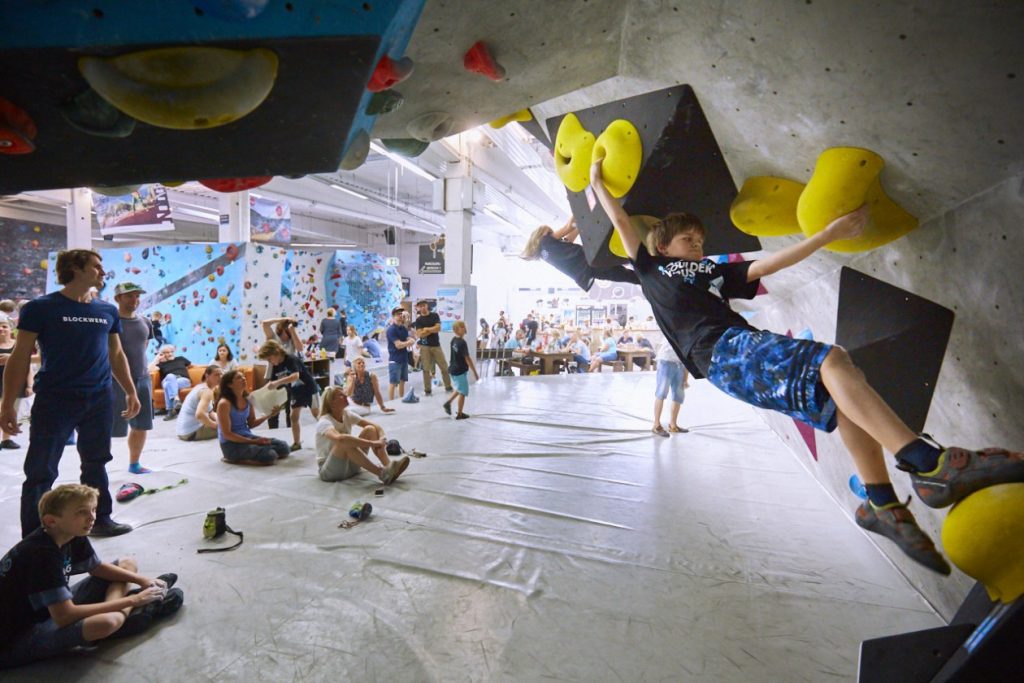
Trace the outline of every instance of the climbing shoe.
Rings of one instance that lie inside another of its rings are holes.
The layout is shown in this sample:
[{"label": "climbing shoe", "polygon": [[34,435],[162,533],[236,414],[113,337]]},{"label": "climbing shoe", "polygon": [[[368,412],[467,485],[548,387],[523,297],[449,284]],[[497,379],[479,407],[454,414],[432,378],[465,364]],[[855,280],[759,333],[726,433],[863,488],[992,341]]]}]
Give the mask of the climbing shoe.
[{"label": "climbing shoe", "polygon": [[951,571],[950,566],[936,549],[931,539],[919,528],[913,515],[907,507],[909,497],[907,503],[892,503],[878,508],[866,500],[857,510],[855,515],[856,523],[864,529],[881,535],[893,541],[910,558],[935,572],[948,576]]},{"label": "climbing shoe", "polygon": [[939,508],[950,506],[978,490],[998,484],[1024,482],[1024,453],[1008,451],[1000,448],[988,448],[977,451],[954,447],[942,450],[936,469],[930,472],[918,472],[899,462],[896,467],[909,471],[913,488],[920,500],[930,507]]}]

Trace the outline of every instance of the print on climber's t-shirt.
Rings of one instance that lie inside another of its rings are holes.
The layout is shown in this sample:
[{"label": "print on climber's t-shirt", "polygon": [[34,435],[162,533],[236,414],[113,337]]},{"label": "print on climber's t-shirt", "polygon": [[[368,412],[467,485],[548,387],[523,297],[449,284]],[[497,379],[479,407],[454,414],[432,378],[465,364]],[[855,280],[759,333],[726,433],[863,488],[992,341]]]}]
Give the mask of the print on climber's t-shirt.
[{"label": "print on climber's t-shirt", "polygon": [[677,275],[681,276],[684,282],[703,291],[707,291],[722,299],[721,288],[724,283],[724,277],[718,273],[715,262],[707,258],[700,261],[677,260],[657,267],[660,273],[670,278]]}]

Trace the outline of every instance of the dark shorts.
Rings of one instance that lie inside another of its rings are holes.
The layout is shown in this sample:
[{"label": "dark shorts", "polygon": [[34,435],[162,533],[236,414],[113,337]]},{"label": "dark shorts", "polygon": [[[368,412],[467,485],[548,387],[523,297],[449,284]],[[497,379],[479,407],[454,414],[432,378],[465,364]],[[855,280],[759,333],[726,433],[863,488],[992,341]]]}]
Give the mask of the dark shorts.
[{"label": "dark shorts", "polygon": [[710,382],[727,394],[757,407],[778,411],[826,432],[832,432],[837,426],[836,405],[821,380],[820,367],[832,346],[824,343],[788,337],[767,331],[759,331],[734,327],[727,330],[714,347],[708,378]]},{"label": "dark shorts", "polygon": [[127,421],[120,414],[126,409],[126,395],[119,385],[115,381],[112,389],[114,396],[114,412],[112,430],[112,437],[123,437],[127,435],[129,426],[132,430],[141,431],[150,431],[153,427],[152,387],[150,374],[147,374],[135,381],[136,390],[141,407],[139,414]]},{"label": "dark shorts", "polygon": [[308,407],[312,407],[315,389],[305,384],[292,385],[288,390],[291,408]]},{"label": "dark shorts", "polygon": [[388,367],[389,373],[389,383],[392,385],[397,385],[408,380],[408,365],[405,361],[395,362],[390,362]]}]

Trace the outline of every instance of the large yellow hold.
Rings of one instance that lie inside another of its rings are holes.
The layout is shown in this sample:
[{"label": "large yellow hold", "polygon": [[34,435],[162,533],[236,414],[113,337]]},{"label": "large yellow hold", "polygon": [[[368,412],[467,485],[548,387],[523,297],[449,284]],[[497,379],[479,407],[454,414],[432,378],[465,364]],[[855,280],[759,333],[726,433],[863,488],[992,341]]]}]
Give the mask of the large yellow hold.
[{"label": "large yellow hold", "polygon": [[756,176],[747,179],[730,208],[730,217],[735,226],[744,233],[756,236],[779,236],[799,233],[801,229],[797,217],[797,204],[805,185],[788,179],[768,176]]},{"label": "large yellow hold", "polygon": [[835,219],[856,209],[866,202],[870,212],[870,222],[864,233],[859,238],[835,241],[825,248],[838,252],[861,252],[883,245],[908,233],[918,226],[918,220],[895,203],[882,188],[878,177],[885,163],[880,156],[869,150],[851,147],[839,147],[825,150],[818,159],[812,177],[803,191],[797,204],[797,218],[804,235],[811,236],[822,230]]},{"label": "large yellow hold", "polygon": [[87,56],[78,59],[79,70],[91,87],[113,106],[132,117],[158,127],[186,130],[212,128],[230,123],[252,112],[262,103],[271,91],[277,75],[278,57],[271,50],[260,48],[245,51],[210,47],[172,47],[140,51],[109,58]]},{"label": "large yellow hold", "polygon": [[533,117],[529,109],[523,109],[498,118],[489,122],[490,127],[497,129],[502,128],[510,122],[521,122],[531,120]]},{"label": "large yellow hold", "polygon": [[963,571],[983,584],[992,600],[1009,603],[1024,595],[1024,483],[1011,483],[992,486],[973,493],[955,505],[947,516],[942,529],[942,543],[951,560]]},{"label": "large yellow hold", "polygon": [[585,189],[589,184],[589,172],[595,140],[594,135],[585,129],[575,114],[569,113],[563,118],[556,136],[554,147],[554,157],[556,172],[563,183],[570,191],[579,192]]},{"label": "large yellow hold", "polygon": [[604,185],[612,196],[618,198],[624,196],[633,186],[639,173],[642,161],[642,142],[638,131],[632,123],[623,119],[618,119],[609,124],[597,139],[593,147],[591,163],[603,158],[602,175]]}]

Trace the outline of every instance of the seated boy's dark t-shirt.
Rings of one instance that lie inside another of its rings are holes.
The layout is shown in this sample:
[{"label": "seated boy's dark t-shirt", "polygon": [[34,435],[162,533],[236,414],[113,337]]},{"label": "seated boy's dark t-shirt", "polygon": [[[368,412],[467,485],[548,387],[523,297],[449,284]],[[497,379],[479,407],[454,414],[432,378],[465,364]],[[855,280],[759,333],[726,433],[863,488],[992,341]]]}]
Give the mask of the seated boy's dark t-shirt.
[{"label": "seated boy's dark t-shirt", "polygon": [[727,300],[731,298],[752,298],[756,295],[759,281],[746,282],[747,273],[752,261],[719,264],[707,258],[697,261],[651,255],[642,243],[633,262],[645,296],[649,302],[660,329],[695,379],[705,377],[711,362],[713,347],[728,328],[737,327],[755,330],[741,315],[730,308]]},{"label": "seated boy's dark t-shirt", "polygon": [[295,387],[300,382],[304,389],[315,390],[316,386],[314,378],[305,365],[297,356],[286,354],[281,364],[272,366],[271,371],[271,380],[278,379],[295,373],[299,373],[299,378],[296,382],[292,382],[291,386]]},{"label": "seated boy's dark t-shirt", "polygon": [[468,346],[464,338],[457,337],[453,337],[450,343],[450,350],[449,373],[452,375],[459,375],[467,373],[469,369],[468,362],[465,360],[469,353]]},{"label": "seated boy's dark t-shirt", "polygon": [[86,537],[75,537],[61,548],[39,527],[11,549],[0,561],[0,623],[0,648],[33,625],[49,618],[48,605],[71,599],[72,595],[68,585],[68,576],[90,571],[101,563]]}]

